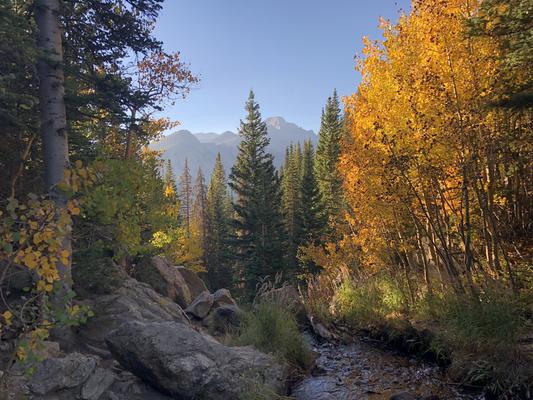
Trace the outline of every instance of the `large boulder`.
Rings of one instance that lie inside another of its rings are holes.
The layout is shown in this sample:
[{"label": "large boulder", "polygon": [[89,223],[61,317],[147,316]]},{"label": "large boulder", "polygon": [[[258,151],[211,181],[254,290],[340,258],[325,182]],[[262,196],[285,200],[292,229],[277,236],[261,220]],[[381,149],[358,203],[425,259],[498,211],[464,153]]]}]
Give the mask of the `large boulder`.
[{"label": "large boulder", "polygon": [[185,310],[185,312],[199,319],[203,319],[208,315],[212,308],[214,303],[214,296],[208,292],[203,292],[196,298],[194,300]]},{"label": "large boulder", "polygon": [[89,356],[76,353],[71,353],[63,358],[50,358],[46,359],[39,365],[29,381],[29,387],[32,393],[39,395],[45,395],[67,389],[75,388],[85,382],[94,370],[97,364],[97,359],[93,356]]},{"label": "large boulder", "polygon": [[114,360],[103,360],[97,356],[91,356],[78,353],[71,353],[66,356],[60,357],[50,357],[38,364],[35,371],[30,377],[23,373],[23,369],[18,366],[17,372],[8,376],[6,393],[0,392],[0,398],[4,393],[8,399],[73,400],[171,400],[168,396],[161,393],[131,373],[125,370]]},{"label": "large boulder", "polygon": [[191,300],[192,300],[199,296],[203,292],[209,292],[203,280],[193,271],[183,266],[176,266],[178,270],[187,284],[189,291],[191,295]]},{"label": "large boulder", "polygon": [[244,314],[244,312],[236,305],[225,304],[218,307],[214,308],[204,320],[204,325],[208,328],[210,333],[216,335],[221,335],[234,332],[238,329],[241,324]]},{"label": "large boulder", "polygon": [[206,400],[218,400],[237,399],[259,385],[267,392],[279,394],[286,394],[286,378],[288,370],[285,365],[281,365],[271,356],[260,352],[252,347],[226,347],[212,338],[193,329],[190,325],[177,322],[157,322],[153,323],[131,322],[124,325],[109,334],[106,341],[110,350],[114,356],[124,367],[163,392],[175,398],[185,400],[201,399]]},{"label": "large boulder", "polygon": [[165,259],[158,256],[148,258],[144,258],[135,268],[132,276],[139,281],[147,283],[158,293],[171,299],[179,304],[183,308],[187,307],[190,303],[197,295],[192,294],[188,284],[181,272],[179,268],[172,265]]},{"label": "large boulder", "polygon": [[223,289],[219,289],[213,293],[213,307],[215,308],[219,307],[223,305],[229,305],[236,306],[237,304],[234,299],[233,299],[229,290],[227,289],[221,288]]},{"label": "large boulder", "polygon": [[160,321],[189,321],[179,305],[167,298],[157,293],[148,285],[127,277],[123,281],[121,286],[117,289],[115,294],[100,296],[87,300],[87,304],[96,315],[79,329],[78,336],[82,344],[102,356],[108,355],[104,339],[108,333],[126,322],[137,321],[155,322]]},{"label": "large boulder", "polygon": [[84,400],[99,400],[104,392],[107,391],[114,382],[116,378],[115,374],[105,368],[97,367],[89,378],[85,382],[81,389],[81,398]]}]

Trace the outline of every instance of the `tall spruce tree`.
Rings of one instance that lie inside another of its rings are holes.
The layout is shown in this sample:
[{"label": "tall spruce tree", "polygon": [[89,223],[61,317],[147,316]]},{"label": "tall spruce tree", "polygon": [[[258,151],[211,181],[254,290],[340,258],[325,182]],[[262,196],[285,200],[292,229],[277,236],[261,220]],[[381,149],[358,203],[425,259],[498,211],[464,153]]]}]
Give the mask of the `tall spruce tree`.
[{"label": "tall spruce tree", "polygon": [[187,236],[190,236],[191,219],[193,196],[192,178],[190,172],[188,165],[188,161],[186,157],[185,161],[184,168],[179,180],[179,191],[180,209],[183,220],[184,227],[186,231]]},{"label": "tall spruce tree", "polygon": [[315,172],[324,205],[324,209],[325,217],[329,220],[336,220],[338,217],[342,208],[343,201],[342,188],[342,179],[337,168],[340,152],[340,143],[343,133],[343,119],[336,90],[334,90],[332,97],[328,98],[325,109],[322,114],[319,136],[315,159]]},{"label": "tall spruce tree", "polygon": [[210,228],[207,199],[207,190],[202,169],[199,167],[197,174],[194,187],[194,201],[191,214],[191,225],[200,247],[202,251],[201,259],[202,267],[205,268],[207,264],[207,255],[208,251],[207,247],[208,241],[207,235]]},{"label": "tall spruce tree", "polygon": [[164,176],[165,194],[169,197],[173,196],[177,196],[176,176],[175,176],[170,159],[168,159],[164,171]]},{"label": "tall spruce tree", "polygon": [[[300,227],[301,231],[301,245],[318,244],[322,234],[324,232],[325,218],[324,214],[323,203],[320,192],[314,169],[314,149],[311,141],[305,141],[304,146],[302,160],[302,177],[299,190],[300,208],[305,211],[301,213]],[[304,273],[316,273],[318,269],[314,263],[307,261],[300,265]]]},{"label": "tall spruce tree", "polygon": [[285,247],[286,270],[288,277],[293,278],[297,273],[298,266],[297,255],[298,248],[301,242],[301,223],[302,213],[306,211],[300,207],[300,197],[301,165],[301,149],[291,144],[287,149],[282,179],[282,211],[286,236]]},{"label": "tall spruce tree", "polygon": [[231,213],[231,203],[228,192],[225,173],[220,154],[220,152],[217,156],[214,169],[211,178],[207,195],[208,212],[210,225],[207,234],[207,255],[206,260],[207,278],[208,284],[211,290],[216,290],[220,288],[233,288],[233,275],[231,265],[231,252],[230,248],[231,238],[231,227],[230,223]]},{"label": "tall spruce tree", "polygon": [[259,107],[254,98],[254,94],[251,90],[246,106],[247,116],[245,121],[241,121],[239,132],[242,140],[239,146],[239,153],[230,175],[230,185],[236,196],[234,203],[236,236],[235,240],[236,266],[244,281],[246,296],[253,297],[257,284],[261,278],[283,270],[282,245],[283,227],[280,209],[280,184],[278,176],[273,164],[273,156],[265,151],[269,143],[266,125],[261,119]]}]

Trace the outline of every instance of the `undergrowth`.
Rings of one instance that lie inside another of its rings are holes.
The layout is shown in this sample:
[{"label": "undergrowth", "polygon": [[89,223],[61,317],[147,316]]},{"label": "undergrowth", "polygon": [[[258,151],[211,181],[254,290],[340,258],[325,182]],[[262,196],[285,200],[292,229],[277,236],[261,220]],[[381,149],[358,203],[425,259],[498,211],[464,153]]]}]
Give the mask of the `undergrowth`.
[{"label": "undergrowth", "polygon": [[[364,281],[344,280],[329,299],[324,299],[322,306],[312,305],[317,309],[331,309],[330,318],[342,321],[354,330],[371,330],[381,332],[378,336],[394,346],[407,342],[417,343],[413,350],[419,353],[433,353],[433,360],[445,359],[450,363],[448,375],[457,382],[469,387],[482,389],[499,399],[511,399],[525,397],[533,385],[533,363],[520,348],[519,342],[522,335],[532,327],[529,314],[530,298],[520,299],[504,290],[487,289],[476,296],[468,295],[459,296],[448,293],[436,293],[415,299],[414,305],[402,281],[381,275],[376,275]],[[423,335],[428,331],[432,331],[429,340]]]},{"label": "undergrowth", "polygon": [[249,312],[245,315],[239,331],[233,340],[235,345],[252,345],[260,350],[274,355],[282,361],[286,362],[295,370],[306,370],[312,365],[313,359],[313,354],[299,332],[297,323],[292,313],[274,304],[264,302],[259,304],[253,312]]}]

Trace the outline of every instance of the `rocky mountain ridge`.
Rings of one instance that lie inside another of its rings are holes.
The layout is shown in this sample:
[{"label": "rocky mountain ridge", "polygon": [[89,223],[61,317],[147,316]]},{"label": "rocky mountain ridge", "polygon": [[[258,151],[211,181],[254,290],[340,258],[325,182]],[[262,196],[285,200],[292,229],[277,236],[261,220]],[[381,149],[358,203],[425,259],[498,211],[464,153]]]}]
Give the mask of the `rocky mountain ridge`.
[{"label": "rocky mountain ridge", "polygon": [[[241,140],[238,134],[230,131],[219,133],[210,132],[206,133],[193,133],[187,130],[180,130],[162,138],[157,142],[151,144],[151,148],[162,152],[162,159],[171,161],[175,173],[178,177],[184,167],[185,158],[187,159],[191,172],[194,176],[200,166],[205,176],[209,177],[214,166],[216,155],[220,152],[227,175],[236,158],[238,151],[238,146]],[[281,117],[272,117],[265,120],[270,140],[269,151],[274,155],[274,163],[278,167],[283,163],[286,147],[291,144],[302,143],[310,139],[315,145],[317,141],[317,135],[311,130],[304,129],[293,123],[287,121]]]}]

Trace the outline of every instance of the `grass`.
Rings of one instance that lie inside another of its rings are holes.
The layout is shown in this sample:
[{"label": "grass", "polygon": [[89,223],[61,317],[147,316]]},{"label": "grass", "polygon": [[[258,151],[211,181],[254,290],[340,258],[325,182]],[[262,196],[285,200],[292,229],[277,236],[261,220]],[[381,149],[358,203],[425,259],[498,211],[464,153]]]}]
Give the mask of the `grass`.
[{"label": "grass", "polygon": [[305,371],[312,365],[314,357],[307,344],[299,332],[297,323],[293,314],[271,303],[260,303],[254,312],[249,312],[245,315],[240,329],[237,335],[233,338],[233,343],[237,345],[252,345],[260,350],[274,355],[280,360],[288,363],[295,371]]},{"label": "grass", "polygon": [[371,326],[398,318],[405,315],[407,311],[406,303],[402,290],[391,280],[381,276],[377,276],[362,283],[357,283],[352,280],[345,280],[339,287],[333,299],[335,311],[344,321],[350,325],[361,327]]}]

